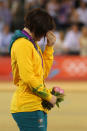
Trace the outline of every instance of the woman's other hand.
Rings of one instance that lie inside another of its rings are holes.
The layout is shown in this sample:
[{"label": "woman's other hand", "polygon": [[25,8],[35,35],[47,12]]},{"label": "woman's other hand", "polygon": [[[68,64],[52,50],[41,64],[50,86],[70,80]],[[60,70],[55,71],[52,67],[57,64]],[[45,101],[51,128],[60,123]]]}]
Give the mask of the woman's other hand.
[{"label": "woman's other hand", "polygon": [[50,101],[49,102],[54,106],[55,106],[57,99],[57,97],[53,95],[52,96],[52,97]]}]

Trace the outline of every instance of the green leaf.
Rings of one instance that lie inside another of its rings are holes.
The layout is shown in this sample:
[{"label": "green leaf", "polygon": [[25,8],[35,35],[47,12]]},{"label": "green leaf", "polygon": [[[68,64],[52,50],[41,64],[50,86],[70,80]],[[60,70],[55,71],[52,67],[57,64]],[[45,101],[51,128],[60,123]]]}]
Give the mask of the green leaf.
[{"label": "green leaf", "polygon": [[59,109],[59,104],[60,103],[56,102],[56,105]]}]

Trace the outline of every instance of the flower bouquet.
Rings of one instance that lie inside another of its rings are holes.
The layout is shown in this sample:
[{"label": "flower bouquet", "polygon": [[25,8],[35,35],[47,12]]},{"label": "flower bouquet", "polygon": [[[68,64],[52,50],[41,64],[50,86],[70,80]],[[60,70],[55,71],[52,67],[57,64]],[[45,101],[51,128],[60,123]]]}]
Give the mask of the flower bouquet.
[{"label": "flower bouquet", "polygon": [[[51,90],[52,95],[53,95],[57,97],[56,105],[59,109],[59,105],[63,100],[64,102],[64,90],[58,87],[53,87],[52,92]],[[52,110],[50,109],[53,108],[53,105],[47,101],[45,100],[43,100],[42,102],[42,106],[44,107],[44,109]]]}]

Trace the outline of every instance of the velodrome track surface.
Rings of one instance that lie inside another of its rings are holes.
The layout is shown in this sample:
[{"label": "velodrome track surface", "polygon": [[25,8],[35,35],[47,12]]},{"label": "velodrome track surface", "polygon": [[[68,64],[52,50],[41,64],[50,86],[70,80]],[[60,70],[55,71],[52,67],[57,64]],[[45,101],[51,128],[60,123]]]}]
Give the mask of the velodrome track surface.
[{"label": "velodrome track surface", "polygon": [[[62,87],[65,91],[65,100],[61,105],[60,109],[57,109],[56,107],[49,113],[48,118],[48,131],[87,131],[87,82],[68,82],[64,82],[60,81],[62,82],[47,82],[47,86],[50,87],[57,85],[58,86]],[[11,116],[10,111],[9,112],[11,98],[13,93],[15,89],[15,88],[12,83],[6,82],[0,82],[0,131],[18,131],[18,129],[16,125]]]}]

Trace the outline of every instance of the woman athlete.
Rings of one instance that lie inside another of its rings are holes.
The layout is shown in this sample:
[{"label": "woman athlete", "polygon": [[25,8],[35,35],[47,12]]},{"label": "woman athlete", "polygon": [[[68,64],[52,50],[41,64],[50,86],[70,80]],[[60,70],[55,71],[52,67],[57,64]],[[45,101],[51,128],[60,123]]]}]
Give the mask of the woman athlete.
[{"label": "woman athlete", "polygon": [[[56,102],[56,98],[55,96],[51,94],[50,90],[46,87],[44,81],[47,77],[51,68],[53,61],[53,46],[56,40],[55,36],[53,33],[55,26],[54,22],[51,16],[45,11],[41,9],[35,9],[33,10],[28,12],[25,17],[25,25],[23,30],[18,30],[15,32],[10,44],[11,62],[13,76],[13,80],[16,87],[17,87],[12,99],[11,106],[11,113],[18,126],[20,130],[21,131],[47,131],[47,116],[48,110],[44,109],[43,104],[42,106],[42,101],[45,100],[52,104],[54,106]],[[38,41],[43,37],[47,37],[47,44],[43,54],[37,42]]]}]

